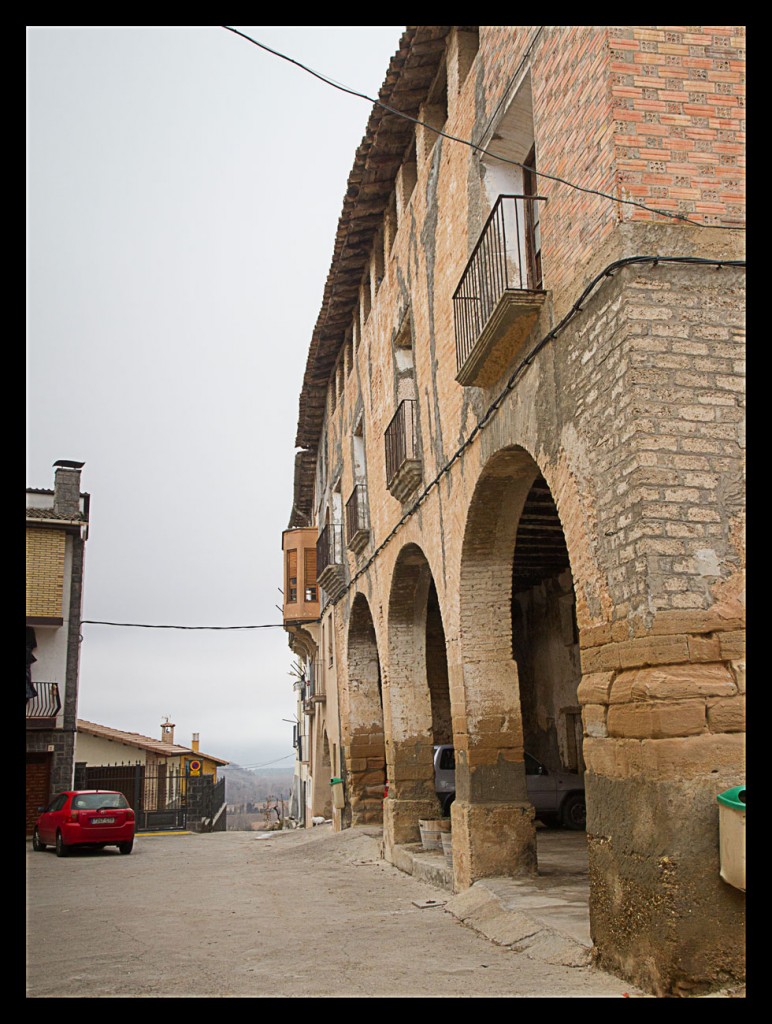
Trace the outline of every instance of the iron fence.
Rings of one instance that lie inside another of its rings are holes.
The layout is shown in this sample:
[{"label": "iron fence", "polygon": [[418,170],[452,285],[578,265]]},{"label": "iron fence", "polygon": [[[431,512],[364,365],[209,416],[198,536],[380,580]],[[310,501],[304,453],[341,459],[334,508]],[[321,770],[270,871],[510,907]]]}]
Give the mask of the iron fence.
[{"label": "iron fence", "polygon": [[404,399],[400,404],[385,433],[385,449],[387,486],[390,486],[396,476],[405,463],[417,459],[416,407],[418,403],[413,399]]},{"label": "iron fence", "polygon": [[27,727],[43,726],[48,725],[55,719],[61,709],[61,702],[58,683],[54,682],[45,682],[35,681],[32,685],[35,691],[35,695],[28,698],[26,702],[26,721]]},{"label": "iron fence", "polygon": [[357,483],[354,488],[346,504],[346,543],[350,546],[358,533],[369,530],[369,521],[367,501],[367,491],[365,483]]},{"label": "iron fence", "polygon": [[199,775],[189,774],[185,766],[161,764],[124,763],[92,766],[78,761],[75,767],[75,788],[115,790],[122,792],[135,812],[136,831],[157,831],[170,829],[225,830],[225,778],[215,781],[212,774]]},{"label": "iron fence", "polygon": [[463,367],[502,295],[509,290],[536,290],[541,288],[540,252],[541,246],[537,203],[545,201],[545,196],[503,195],[498,197],[472,253],[453,297],[458,370]]},{"label": "iron fence", "polygon": [[340,524],[333,523],[326,526],[320,532],[316,547],[317,557],[317,580],[324,587],[323,576],[328,567],[342,564],[342,530]]}]

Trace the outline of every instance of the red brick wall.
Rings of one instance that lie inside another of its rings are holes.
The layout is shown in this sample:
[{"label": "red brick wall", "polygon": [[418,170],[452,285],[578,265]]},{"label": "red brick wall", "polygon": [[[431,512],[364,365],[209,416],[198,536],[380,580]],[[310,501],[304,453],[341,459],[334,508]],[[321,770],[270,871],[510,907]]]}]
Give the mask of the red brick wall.
[{"label": "red brick wall", "polygon": [[[633,27],[609,28],[610,66],[616,152],[620,190],[624,196],[710,225],[744,221],[745,67],[744,34],[736,27]],[[651,218],[643,211],[624,206],[623,219]]]}]

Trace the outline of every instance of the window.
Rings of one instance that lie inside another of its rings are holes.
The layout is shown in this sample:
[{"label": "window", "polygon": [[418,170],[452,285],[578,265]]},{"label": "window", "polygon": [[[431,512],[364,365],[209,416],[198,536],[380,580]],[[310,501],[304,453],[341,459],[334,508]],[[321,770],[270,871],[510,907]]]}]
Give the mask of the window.
[{"label": "window", "polygon": [[[525,202],[526,228],[526,251],[528,263],[528,276],[531,288],[542,288],[542,282],[540,219],[540,202]],[[524,162],[523,182],[525,195],[534,196],[538,194],[538,181],[536,173],[535,154],[535,147],[532,146]]]},{"label": "window", "polygon": [[130,806],[125,796],[121,793],[100,793],[95,794],[82,794],[73,798],[72,805],[72,809],[87,810],[97,810],[105,808],[127,808]]},{"label": "window", "polygon": [[297,550],[291,550],[287,552],[287,590],[286,603],[297,603]]},{"label": "window", "polygon": [[372,260],[372,273],[374,277],[376,294],[383,280],[385,274],[384,261],[384,236],[383,227],[381,227],[375,236]]},{"label": "window", "polygon": [[395,365],[396,387],[396,403],[398,404],[404,399],[414,399],[416,395],[414,364],[414,352],[410,313],[409,309],[404,315],[395,337],[393,345]]},{"label": "window", "polygon": [[314,548],[304,548],[304,580],[305,602],[314,602],[318,599],[316,549]]},{"label": "window", "polygon": [[344,361],[346,376],[347,378],[349,376],[353,368],[353,345],[352,330],[350,327],[344,342]]},{"label": "window", "polygon": [[443,60],[428,94],[427,100],[419,109],[419,121],[424,123],[416,126],[416,159],[420,166],[430,154],[439,136],[438,132],[444,128],[448,115],[447,92],[447,63]]},{"label": "window", "polygon": [[361,317],[362,328],[366,324],[371,310],[371,284],[369,271],[363,281],[360,290],[362,319]]}]

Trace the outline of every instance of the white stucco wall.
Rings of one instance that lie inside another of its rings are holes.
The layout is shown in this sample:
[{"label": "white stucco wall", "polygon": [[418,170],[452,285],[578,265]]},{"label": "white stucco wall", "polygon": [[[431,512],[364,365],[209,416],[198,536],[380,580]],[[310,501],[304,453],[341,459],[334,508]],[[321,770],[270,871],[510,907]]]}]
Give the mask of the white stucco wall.
[{"label": "white stucco wall", "polygon": [[84,733],[79,731],[76,736],[75,757],[75,762],[84,762],[88,765],[146,763],[147,757],[147,752],[140,748]]}]

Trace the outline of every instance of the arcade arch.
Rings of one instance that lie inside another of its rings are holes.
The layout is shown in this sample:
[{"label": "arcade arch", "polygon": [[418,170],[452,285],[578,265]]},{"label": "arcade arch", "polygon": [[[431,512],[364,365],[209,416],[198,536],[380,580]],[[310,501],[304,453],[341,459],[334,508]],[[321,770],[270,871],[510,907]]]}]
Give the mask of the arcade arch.
[{"label": "arcade arch", "polygon": [[353,603],[349,622],[348,647],[349,740],[347,753],[348,797],[345,817],[350,817],[349,825],[382,822],[382,809],[386,772],[382,680],[374,623],[368,603],[364,595],[358,594]]},{"label": "arcade arch", "polygon": [[485,466],[470,504],[462,552],[460,583],[460,653],[464,706],[459,719],[466,727],[456,734],[456,800],[452,808],[455,886],[462,889],[485,876],[534,874],[537,870],[537,837],[534,810],[528,796],[525,751],[540,759],[549,772],[564,770],[581,771],[581,721],[577,697],[580,669],[574,590],[568,549],[553,495],[536,462],[526,450],[515,446],[496,453]]},{"label": "arcade arch", "polygon": [[410,543],[402,549],[395,564],[389,600],[388,630],[389,662],[387,753],[390,798],[384,804],[384,833],[388,841],[397,844],[419,839],[419,819],[439,817],[440,807],[435,791],[433,757],[435,744],[452,741],[452,731],[445,632],[436,586],[427,558],[417,545]]}]

